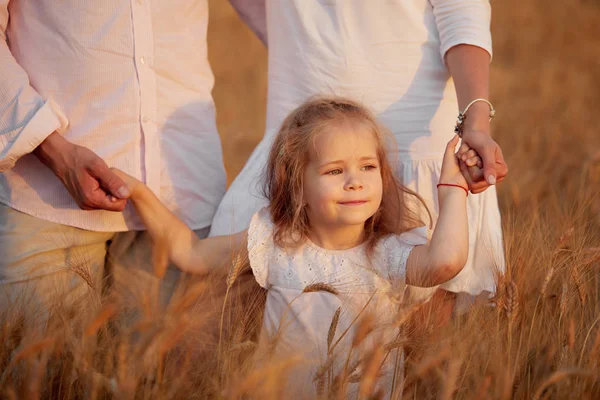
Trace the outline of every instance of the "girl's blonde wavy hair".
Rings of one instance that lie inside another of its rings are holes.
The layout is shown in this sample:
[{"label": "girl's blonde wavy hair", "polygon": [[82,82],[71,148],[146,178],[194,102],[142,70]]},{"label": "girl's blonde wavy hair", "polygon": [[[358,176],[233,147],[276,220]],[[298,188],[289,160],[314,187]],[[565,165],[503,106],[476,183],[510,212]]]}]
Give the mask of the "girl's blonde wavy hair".
[{"label": "girl's blonde wavy hair", "polygon": [[412,205],[421,204],[427,212],[431,225],[431,216],[425,204],[419,195],[402,185],[396,177],[391,166],[388,152],[396,152],[397,146],[392,135],[379,124],[375,116],[363,106],[356,102],[342,97],[319,97],[307,101],[291,112],[283,122],[275,138],[270,152],[266,169],[266,180],[264,188],[264,195],[269,201],[270,216],[274,224],[274,242],[281,247],[299,245],[308,238],[310,226],[303,199],[304,172],[309,160],[309,146],[314,145],[314,137],[341,122],[361,123],[369,128],[377,142],[377,150],[383,186],[382,201],[376,213],[365,222],[365,241],[371,253],[379,239],[389,234],[399,234],[415,227],[425,225],[414,208],[407,205],[412,199]]}]

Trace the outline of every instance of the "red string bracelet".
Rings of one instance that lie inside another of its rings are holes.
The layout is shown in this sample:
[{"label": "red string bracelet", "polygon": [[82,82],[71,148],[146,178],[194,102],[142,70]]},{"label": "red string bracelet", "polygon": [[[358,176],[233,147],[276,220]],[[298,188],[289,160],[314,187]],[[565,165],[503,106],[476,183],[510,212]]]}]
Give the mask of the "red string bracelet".
[{"label": "red string bracelet", "polygon": [[467,196],[468,196],[468,189],[460,185],[456,184],[445,184],[441,183],[437,185],[437,188],[441,187],[439,186],[455,187],[460,188],[464,190]]}]

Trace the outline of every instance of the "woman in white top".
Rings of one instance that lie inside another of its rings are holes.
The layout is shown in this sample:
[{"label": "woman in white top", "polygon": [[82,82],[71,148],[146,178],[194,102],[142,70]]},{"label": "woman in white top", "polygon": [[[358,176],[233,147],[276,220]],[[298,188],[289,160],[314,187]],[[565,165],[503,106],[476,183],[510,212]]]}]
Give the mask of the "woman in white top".
[{"label": "woman in white top", "polygon": [[[489,63],[491,58],[490,7],[488,0],[277,0],[253,1],[231,0],[241,15],[265,42],[268,36],[269,59],[267,115],[265,135],[225,195],[213,220],[211,236],[238,232],[247,228],[252,215],[267,203],[260,190],[264,168],[276,129],[289,112],[312,95],[323,93],[347,96],[361,101],[375,111],[380,121],[392,131],[398,144],[400,164],[396,166],[397,177],[424,199],[436,223],[439,211],[435,185],[439,180],[443,149],[452,135],[458,112],[476,98],[488,99],[489,90]],[[495,275],[505,271],[500,215],[494,183],[501,181],[508,171],[500,149],[490,136],[489,107],[485,102],[477,102],[470,107],[464,126],[463,140],[481,155],[485,179],[468,180],[472,195],[468,199],[469,235],[469,258],[466,266],[456,278],[442,286],[445,290],[473,294],[495,290]],[[428,298],[433,290],[411,290],[415,298]]]}]

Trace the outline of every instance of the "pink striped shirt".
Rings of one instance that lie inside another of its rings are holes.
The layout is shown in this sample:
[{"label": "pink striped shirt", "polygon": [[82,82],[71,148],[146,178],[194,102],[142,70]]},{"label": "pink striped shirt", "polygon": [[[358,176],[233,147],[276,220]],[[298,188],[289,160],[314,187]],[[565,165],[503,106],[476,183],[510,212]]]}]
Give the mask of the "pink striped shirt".
[{"label": "pink striped shirt", "polygon": [[30,152],[50,134],[56,130],[73,143],[90,148],[112,167],[116,167],[144,181],[192,230],[208,226],[224,192],[226,183],[220,140],[216,129],[214,104],[211,94],[214,80],[207,57],[208,0],[106,0],[100,3],[87,0],[0,0],[0,172],[0,202],[20,211],[50,221],[95,231],[120,231],[143,228],[130,206],[122,213],[99,210],[81,211],[61,182]]}]

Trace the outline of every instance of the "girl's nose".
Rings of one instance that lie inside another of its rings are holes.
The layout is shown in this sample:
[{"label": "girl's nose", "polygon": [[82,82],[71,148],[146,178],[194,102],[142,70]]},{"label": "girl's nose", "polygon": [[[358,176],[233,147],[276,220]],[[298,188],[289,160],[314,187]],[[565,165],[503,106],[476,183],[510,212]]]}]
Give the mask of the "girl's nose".
[{"label": "girl's nose", "polygon": [[344,189],[347,190],[358,190],[363,188],[363,184],[361,180],[355,177],[350,177],[347,181]]}]

